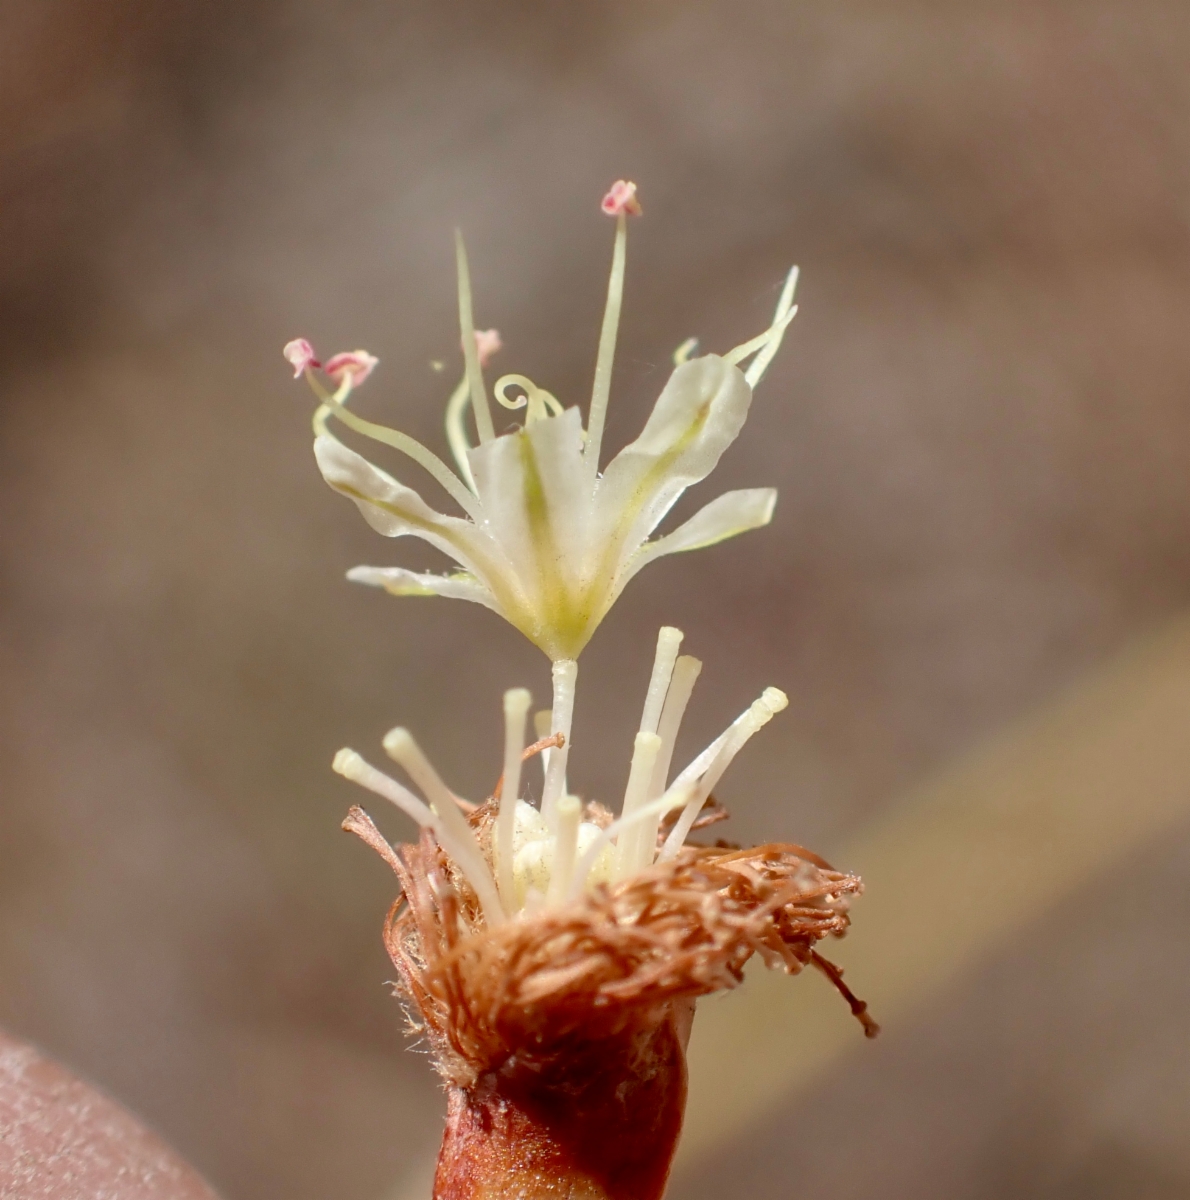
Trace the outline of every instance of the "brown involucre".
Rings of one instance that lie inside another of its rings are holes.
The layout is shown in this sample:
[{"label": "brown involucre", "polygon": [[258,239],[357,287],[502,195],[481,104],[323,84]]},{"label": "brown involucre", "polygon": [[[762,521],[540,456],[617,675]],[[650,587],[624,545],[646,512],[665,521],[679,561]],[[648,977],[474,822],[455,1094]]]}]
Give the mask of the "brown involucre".
[{"label": "brown involucre", "polygon": [[[555,1196],[655,1200],[663,1191],[685,1108],[685,1051],[696,998],[740,984],[745,963],[753,956],[792,975],[811,963],[842,992],[869,1037],[879,1029],[841,980],[841,971],[814,950],[817,941],[847,931],[849,898],[863,890],[861,882],[794,844],[767,844],[746,849],[686,845],[674,856],[614,885],[598,884],[572,903],[521,914],[493,928],[485,924],[473,891],[427,830],[417,843],[391,847],[362,808],[353,807],[343,825],[381,853],[398,877],[402,889],[384,924],[384,943],[400,977],[413,1028],[426,1036],[449,1092],[448,1120],[435,1185],[436,1200]],[[490,801],[467,818],[487,853],[495,807]],[[587,819],[603,825],[608,817],[597,805],[588,805]]]}]

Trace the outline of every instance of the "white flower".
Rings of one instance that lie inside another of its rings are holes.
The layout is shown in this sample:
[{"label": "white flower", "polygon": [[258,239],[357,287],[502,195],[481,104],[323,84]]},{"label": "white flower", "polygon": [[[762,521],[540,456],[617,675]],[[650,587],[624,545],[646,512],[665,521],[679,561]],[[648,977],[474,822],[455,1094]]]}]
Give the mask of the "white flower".
[{"label": "white flower", "polygon": [[[458,243],[460,316],[467,371],[448,406],[447,428],[460,476],[408,435],[362,420],[344,407],[359,373],[342,372],[333,396],[318,388],[323,404],[315,418],[315,456],[328,484],[354,501],[369,524],[386,537],[418,536],[452,557],[462,570],[446,575],[422,574],[399,567],[357,567],[348,578],[381,587],[396,595],[440,595],[476,601],[499,613],[556,661],[575,659],[626,584],[645,564],[665,555],[703,547],[769,522],[776,499],[774,488],[750,489],[723,494],[673,531],[650,541],[660,522],[685,490],[710,474],[745,422],[755,385],[770,361],[792,316],[796,268],[788,277],[771,328],[728,354],[687,359],[689,344],[674,358],[678,362],[640,436],[613,458],[601,475],[598,464],[623,287],[626,228],[625,207],[620,205],[611,279],[586,430],[577,407],[565,407],[522,375],[507,375],[495,384],[496,399],[505,407],[524,410],[524,426],[496,437],[480,368],[480,351],[471,316],[470,286],[463,243]],[[361,433],[401,450],[427,469],[461,507],[465,516],[440,514],[414,491],[336,439],[326,427],[331,414]],[[463,423],[469,401],[480,443],[470,446]],[[754,355],[746,373],[737,365]]]}]

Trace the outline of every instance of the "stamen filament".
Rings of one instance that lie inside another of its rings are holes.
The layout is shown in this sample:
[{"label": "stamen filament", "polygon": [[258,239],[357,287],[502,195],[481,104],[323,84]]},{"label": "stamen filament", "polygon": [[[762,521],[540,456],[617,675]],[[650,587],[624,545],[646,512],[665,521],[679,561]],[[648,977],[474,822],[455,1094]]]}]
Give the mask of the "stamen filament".
[{"label": "stamen filament", "polygon": [[346,373],[333,395],[321,383],[308,366],[304,372],[304,378],[321,403],[312,416],[312,425],[315,436],[325,435],[331,436],[325,422],[335,404],[343,404],[353,388],[353,380],[350,373]]},{"label": "stamen filament", "polygon": [[416,822],[419,826],[438,830],[441,824],[427,805],[401,784],[369,764],[353,749],[345,747],[336,752],[331,769],[345,778],[390,801]]},{"label": "stamen filament", "polygon": [[448,852],[467,877],[478,897],[487,922],[494,926],[503,920],[503,908],[494,882],[474,834],[458,806],[456,799],[419,747],[407,729],[399,727],[390,731],[382,741],[386,753],[404,769],[428,798],[444,829],[458,845],[457,853]]},{"label": "stamen filament", "polygon": [[759,352],[745,374],[745,379],[753,389],[757,386],[780,347],[789,320],[794,312],[793,299],[799,276],[799,269],[795,264],[788,274],[777,305],[773,323],[774,328],[780,326],[779,330]]},{"label": "stamen filament", "polygon": [[727,352],[723,357],[726,362],[736,365],[751,355],[764,349],[775,339],[779,339],[788,325],[796,315],[797,309],[795,305],[791,310],[761,334]]},{"label": "stamen filament", "polygon": [[495,435],[479,361],[472,310],[472,298],[469,271],[465,248],[461,232],[455,231],[458,283],[458,295],[461,335],[466,366],[466,372],[477,432],[481,444],[493,440]]},{"label": "stamen filament", "polygon": [[702,668],[702,661],[692,656],[685,655],[677,658],[658,729],[662,742],[655,767],[652,791],[658,795],[665,789],[679,730],[694,687]]},{"label": "stamen filament", "polygon": [[511,916],[518,909],[513,870],[513,846],[517,802],[519,797],[526,719],[531,702],[530,692],[523,688],[506,690],[504,697],[505,734],[503,780],[496,829],[494,856],[497,867],[497,882],[506,913]]},{"label": "stamen filament", "polygon": [[547,897],[547,904],[559,904],[567,895],[570,890],[574,869],[582,807],[578,798],[572,795],[566,795],[559,800],[556,807],[556,832]]},{"label": "stamen filament", "polygon": [[[633,756],[621,814],[622,818],[630,817],[648,801],[648,790],[652,780],[654,768],[662,740],[656,733],[638,732],[635,739]],[[618,881],[635,872],[643,855],[638,845],[639,831],[638,827],[623,835],[617,840],[616,859],[613,877]]]},{"label": "stamen filament", "polygon": [[645,805],[630,816],[623,816],[615,820],[594,839],[577,863],[571,888],[570,900],[580,898],[592,868],[605,848],[617,838],[644,822],[661,817],[667,812],[686,805],[693,787],[692,783],[669,789],[663,796]]},{"label": "stamen filament", "polygon": [[616,343],[622,304],[625,270],[627,225],[625,213],[621,212],[618,216],[608,290],[597,355],[592,396],[587,425],[587,439],[584,452],[591,476],[598,474],[600,451],[610,390]]},{"label": "stamen filament", "polygon": [[[650,798],[661,795],[665,790],[678,732],[695,683],[702,668],[701,661],[691,656],[680,656],[676,662],[658,729],[661,745],[654,768],[649,794]],[[652,864],[657,848],[657,836],[661,814],[659,812],[642,830],[639,837],[640,869]]]},{"label": "stamen filament", "polygon": [[563,734],[563,743],[561,747],[550,751],[541,805],[542,816],[552,831],[554,823],[554,809],[565,788],[566,765],[570,748],[570,734],[573,715],[577,674],[577,661],[570,659],[555,661],[552,666],[553,695],[550,734]]},{"label": "stamen filament", "polygon": [[734,758],[752,736],[771,720],[774,715],[788,705],[788,697],[777,688],[767,688],[760,698],[752,704],[715,743],[718,747],[713,760],[702,776],[658,856],[661,861],[674,857],[683,844],[705,801]]},{"label": "stamen filament", "polygon": [[[735,727],[735,722],[715,739],[693,760],[683,770],[670,785],[671,789],[675,786],[694,782],[705,773],[731,735]],[[742,720],[746,713],[736,720]]]},{"label": "stamen filament", "polygon": [[656,733],[680,646],[684,635],[678,628],[665,626],[660,629],[657,644],[654,663],[646,697],[640,728],[641,732]]},{"label": "stamen filament", "polygon": [[425,469],[476,523],[483,521],[483,511],[477,497],[449,468],[439,457],[412,437],[397,430],[361,418],[346,407],[345,401],[351,390],[350,376],[333,395],[327,393],[315,379],[309,381],[322,401],[322,406],[315,412],[314,427],[316,432],[331,436],[325,422],[326,415],[333,415],[356,432],[404,453]]},{"label": "stamen filament", "polygon": [[453,391],[448,401],[445,420],[447,439],[461,476],[472,492],[477,489],[467,456],[467,452],[471,447],[467,434],[465,422],[465,415],[470,399],[469,383],[465,374]]},{"label": "stamen filament", "polygon": [[[336,753],[332,768],[345,778],[392,802],[421,826],[432,829],[441,847],[465,875],[479,897],[486,921],[498,923],[503,917],[486,866],[473,835],[464,822],[462,831],[465,837],[460,838],[456,829],[399,783],[370,765],[354,750],[345,748]],[[451,797],[450,807],[462,822],[462,816]]]}]

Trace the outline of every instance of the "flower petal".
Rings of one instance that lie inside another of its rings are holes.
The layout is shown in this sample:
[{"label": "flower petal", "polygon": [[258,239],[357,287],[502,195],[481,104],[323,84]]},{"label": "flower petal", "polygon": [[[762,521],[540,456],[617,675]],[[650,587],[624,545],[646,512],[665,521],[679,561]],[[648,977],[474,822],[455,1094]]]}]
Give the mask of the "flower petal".
[{"label": "flower petal", "polygon": [[644,545],[627,563],[617,580],[616,592],[617,596],[627,582],[644,566],[658,558],[671,554],[703,548],[752,529],[769,524],[777,498],[776,488],[762,488],[731,491],[710,502],[684,523],[670,533]]},{"label": "flower petal", "polygon": [[746,418],[752,393],[742,373],[717,355],[707,355],[678,365],[664,388],[640,436],[612,460],[598,485],[596,496],[597,526],[603,538],[618,542],[620,563],[643,543],[686,488],[706,477],[738,434]]},{"label": "flower petal", "polygon": [[435,595],[463,599],[482,604],[498,612],[500,608],[490,589],[472,575],[461,572],[450,576],[418,573],[399,567],[360,566],[352,569],[346,575],[350,581],[384,588],[390,594],[398,596],[422,595],[427,596]]},{"label": "flower petal", "polygon": [[501,436],[470,451],[468,456],[489,531],[514,565],[526,596],[539,598],[558,587],[567,590],[580,574],[588,541],[592,505],[590,482],[583,472],[581,416],[577,408],[570,408],[560,415],[529,422],[522,430]]},{"label": "flower petal", "polygon": [[773,487],[732,491],[721,495],[672,532],[644,546],[642,550],[654,557],[702,548],[769,523],[777,500],[777,491]]},{"label": "flower petal", "polygon": [[403,485],[331,436],[323,435],[315,439],[314,449],[319,468],[330,486],[354,501],[367,522],[378,532],[387,537],[412,535],[422,538],[450,556],[470,571],[482,577],[490,575],[493,552],[498,553],[488,537],[470,521],[437,513],[415,491]]}]

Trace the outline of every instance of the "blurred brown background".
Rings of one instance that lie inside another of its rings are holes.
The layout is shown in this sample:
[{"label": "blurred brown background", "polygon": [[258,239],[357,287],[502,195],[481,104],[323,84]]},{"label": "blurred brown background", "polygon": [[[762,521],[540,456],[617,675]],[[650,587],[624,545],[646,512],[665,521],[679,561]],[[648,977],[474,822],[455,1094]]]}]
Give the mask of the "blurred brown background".
[{"label": "blurred brown background", "polygon": [[[802,264],[801,311],[738,443],[698,502],[728,487],[776,484],[782,496],[772,528],[642,574],[584,656],[573,764],[579,788],[603,797],[621,790],[657,624],[678,623],[707,665],[686,732],[692,750],[771,682],[790,692],[792,707],[739,762],[721,790],[739,838],[792,838],[833,856],[915,783],[1190,603],[1190,9],[1181,0],[648,0],[644,3],[333,0],[0,0],[0,500],[0,722],[0,1025],[37,1042],[141,1113],[233,1200],[389,1197],[435,1146],[442,1103],[426,1060],[407,1049],[377,931],[393,887],[381,864],[336,828],[353,792],[327,769],[340,744],[367,750],[391,724],[410,724],[456,788],[479,796],[497,773],[499,693],[520,682],[547,696],[546,661],[487,612],[447,602],[397,601],[342,581],[356,562],[433,562],[428,552],[380,540],[319,479],[309,451],[309,397],[287,377],[279,346],[302,333],[327,350],[365,346],[383,359],[362,405],[438,448],[446,378],[428,368],[456,348],[450,234],[457,223],[469,237],[480,321],[503,332],[502,369],[524,371],[568,401],[587,397],[611,236],[595,203],[614,177],[638,180],[647,215],[632,227],[627,307],[607,445],[633,435],[685,336],[720,351],[764,327],[787,265]],[[1161,1199],[1188,1195],[1190,826],[1119,869],[1044,913],[962,979],[674,1181],[674,1200],[731,1196]]]}]

